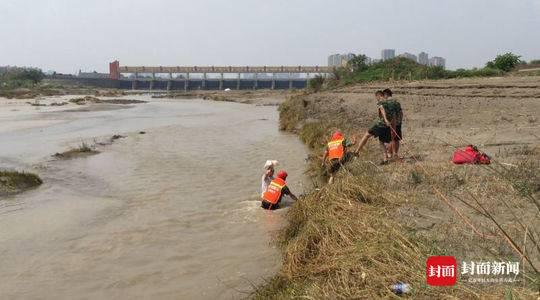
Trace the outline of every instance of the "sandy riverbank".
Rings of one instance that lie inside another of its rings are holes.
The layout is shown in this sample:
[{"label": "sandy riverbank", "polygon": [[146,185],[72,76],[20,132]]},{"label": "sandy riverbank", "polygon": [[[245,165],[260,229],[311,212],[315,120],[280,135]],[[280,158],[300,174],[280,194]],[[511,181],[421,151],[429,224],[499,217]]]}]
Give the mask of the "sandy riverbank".
[{"label": "sandy riverbank", "polygon": [[300,93],[302,93],[295,90],[291,91],[287,90],[240,90],[218,91],[197,91],[181,92],[173,91],[166,93],[157,94],[152,98],[165,98],[188,99],[195,98],[209,100],[250,104],[262,106],[276,106],[284,102],[288,96]]}]

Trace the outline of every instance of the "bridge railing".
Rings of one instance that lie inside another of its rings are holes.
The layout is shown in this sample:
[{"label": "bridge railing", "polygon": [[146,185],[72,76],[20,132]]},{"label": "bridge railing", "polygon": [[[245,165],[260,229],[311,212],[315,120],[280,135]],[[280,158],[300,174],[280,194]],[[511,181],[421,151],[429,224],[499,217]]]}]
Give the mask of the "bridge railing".
[{"label": "bridge railing", "polygon": [[120,66],[118,69],[119,73],[330,73],[334,71],[334,67],[318,66],[177,66],[169,67],[161,66],[157,67],[153,66]]}]

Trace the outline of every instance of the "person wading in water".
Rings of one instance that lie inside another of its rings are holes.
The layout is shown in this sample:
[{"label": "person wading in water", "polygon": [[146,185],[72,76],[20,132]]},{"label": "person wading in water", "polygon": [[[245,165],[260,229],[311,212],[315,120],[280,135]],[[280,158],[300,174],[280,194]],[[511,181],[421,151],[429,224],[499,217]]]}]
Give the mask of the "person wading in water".
[{"label": "person wading in water", "polygon": [[262,196],[262,200],[261,207],[268,210],[274,210],[278,208],[282,199],[284,195],[289,195],[294,201],[299,200],[289,189],[285,181],[288,175],[285,171],[279,171],[276,178],[272,180],[265,191]]}]

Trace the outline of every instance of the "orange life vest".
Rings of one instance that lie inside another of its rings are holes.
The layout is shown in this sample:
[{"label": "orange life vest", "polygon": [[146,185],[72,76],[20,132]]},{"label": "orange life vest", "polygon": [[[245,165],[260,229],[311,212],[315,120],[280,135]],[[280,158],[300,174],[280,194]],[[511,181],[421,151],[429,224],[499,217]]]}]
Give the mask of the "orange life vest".
[{"label": "orange life vest", "polygon": [[327,145],[328,147],[328,158],[331,160],[336,158],[341,160],[343,158],[344,154],[344,150],[343,143],[344,139],[342,138],[332,139]]},{"label": "orange life vest", "polygon": [[271,181],[271,182],[264,193],[262,198],[268,202],[274,205],[278,202],[280,198],[282,193],[282,189],[286,186],[286,182],[282,179],[280,178],[276,178]]}]

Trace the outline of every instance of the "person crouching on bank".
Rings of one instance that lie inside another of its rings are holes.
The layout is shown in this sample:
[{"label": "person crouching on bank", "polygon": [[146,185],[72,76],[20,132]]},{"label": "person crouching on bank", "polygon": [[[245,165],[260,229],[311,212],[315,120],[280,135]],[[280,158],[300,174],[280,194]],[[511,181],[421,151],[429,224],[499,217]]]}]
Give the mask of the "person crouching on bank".
[{"label": "person crouching on bank", "polygon": [[333,180],[335,174],[344,163],[350,160],[352,153],[348,152],[348,148],[354,146],[356,142],[356,138],[353,138],[353,141],[349,141],[348,139],[344,138],[340,131],[336,131],[332,136],[330,141],[327,144],[322,161],[321,166],[323,168],[328,159],[329,164],[327,170],[330,177],[328,183],[331,184]]},{"label": "person crouching on bank", "polygon": [[281,201],[284,195],[289,195],[294,201],[298,200],[296,196],[289,190],[285,181],[288,175],[285,171],[279,171],[276,178],[272,180],[265,191],[262,196],[262,202],[261,207],[265,209],[272,210],[278,209]]}]

